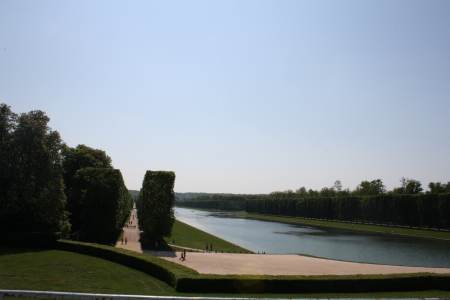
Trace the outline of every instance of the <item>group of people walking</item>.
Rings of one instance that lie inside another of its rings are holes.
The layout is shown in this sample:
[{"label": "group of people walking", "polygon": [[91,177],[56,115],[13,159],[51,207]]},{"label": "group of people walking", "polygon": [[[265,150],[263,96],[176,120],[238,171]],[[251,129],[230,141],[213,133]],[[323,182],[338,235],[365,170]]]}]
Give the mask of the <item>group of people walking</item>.
[{"label": "group of people walking", "polygon": [[210,244],[206,244],[205,250],[208,251],[213,251],[213,245],[211,242]]}]

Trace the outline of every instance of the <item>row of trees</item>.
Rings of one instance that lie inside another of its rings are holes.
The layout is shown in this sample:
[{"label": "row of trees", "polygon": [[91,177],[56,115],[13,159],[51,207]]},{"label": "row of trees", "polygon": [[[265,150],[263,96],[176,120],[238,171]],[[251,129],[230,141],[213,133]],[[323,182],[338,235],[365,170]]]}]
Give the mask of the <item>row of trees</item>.
[{"label": "row of trees", "polygon": [[295,191],[290,190],[273,192],[272,194],[299,194],[303,197],[318,197],[341,196],[347,196],[351,195],[356,196],[364,196],[390,194],[431,194],[450,193],[450,182],[443,184],[439,182],[432,182],[428,184],[429,190],[424,192],[421,182],[417,180],[403,177],[400,181],[401,185],[392,189],[389,192],[381,179],[377,179],[369,181],[366,180],[361,182],[354,190],[344,189],[343,190],[341,181],[337,180],[332,187],[325,187],[319,190],[307,189],[303,186]]},{"label": "row of trees", "polygon": [[3,237],[17,240],[29,238],[52,240],[60,236],[76,236],[83,240],[106,243],[114,242],[131,209],[132,200],[125,186],[119,170],[114,170],[110,159],[105,152],[82,145],[72,148],[65,145],[57,132],[48,127],[49,119],[43,111],[34,111],[17,115],[5,104],[0,104],[0,232]]},{"label": "row of trees", "polygon": [[385,190],[381,180],[363,181],[353,192],[340,190],[336,187],[323,189],[319,191],[301,189],[296,192],[289,191],[283,192],[275,192],[268,195],[234,195],[214,194],[204,195],[177,202],[177,205],[190,207],[227,210],[243,210],[249,212],[326,219],[364,222],[410,226],[440,228],[450,228],[450,194],[446,190],[450,185],[430,184],[430,191],[424,194],[419,188],[418,182],[414,180],[402,180],[402,186],[389,192]]},{"label": "row of trees", "polygon": [[140,229],[143,230],[142,239],[143,243],[157,245],[163,241],[163,237],[171,234],[172,228],[174,221],[174,212],[173,208],[175,200],[174,190],[175,176],[175,172],[165,171],[147,171],[145,175],[142,187],[140,191],[137,203],[137,209]]}]

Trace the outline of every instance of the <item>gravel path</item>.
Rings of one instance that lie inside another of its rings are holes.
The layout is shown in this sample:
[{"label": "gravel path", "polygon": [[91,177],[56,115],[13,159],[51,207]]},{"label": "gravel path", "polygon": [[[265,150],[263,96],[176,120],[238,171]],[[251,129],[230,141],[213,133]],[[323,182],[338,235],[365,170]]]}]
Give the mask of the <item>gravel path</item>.
[{"label": "gravel path", "polygon": [[[131,212],[129,220],[123,229],[123,238],[116,242],[116,247],[125,249],[141,253],[143,253],[142,247],[140,241],[140,231],[138,223],[137,212],[135,205]],[[126,239],[126,244],[125,242]]]},{"label": "gravel path", "polygon": [[240,254],[218,253],[187,253],[186,258],[183,262],[179,260],[180,252],[176,252],[176,256],[164,256],[163,259],[181,264],[197,271],[203,274],[220,274],[224,275],[228,274],[269,275],[345,275],[368,274],[382,274],[427,273],[446,273],[450,274],[450,268],[434,268],[412,267],[382,265],[339,261],[298,255],[282,255]]}]

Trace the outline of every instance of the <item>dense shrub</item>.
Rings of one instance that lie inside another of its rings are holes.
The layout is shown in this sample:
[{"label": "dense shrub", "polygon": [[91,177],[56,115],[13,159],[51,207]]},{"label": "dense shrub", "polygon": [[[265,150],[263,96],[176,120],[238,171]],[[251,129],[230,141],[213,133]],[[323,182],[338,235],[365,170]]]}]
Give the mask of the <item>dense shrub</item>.
[{"label": "dense shrub", "polygon": [[174,213],[173,209],[174,201],[174,191],[175,173],[166,171],[147,171],[145,175],[142,188],[140,194],[138,204],[139,224],[144,233],[144,238],[149,241],[160,241],[165,236],[169,236],[171,232],[174,221]]},{"label": "dense shrub", "polygon": [[124,184],[122,176],[119,170],[108,168],[84,168],[77,171],[73,183],[73,195],[80,200],[80,227],[79,236],[81,240],[107,244],[115,243],[129,214],[132,207],[132,200],[130,195]]},{"label": "dense shrub", "polygon": [[73,233],[77,233],[80,229],[81,225],[81,198],[74,185],[75,183],[75,176],[78,170],[89,167],[96,168],[113,168],[111,164],[111,159],[104,151],[83,145],[78,145],[77,147],[73,148],[65,146],[62,152],[63,159],[62,163],[63,169],[63,175],[65,187],[65,193],[67,198],[68,208],[70,215],[71,228]]}]

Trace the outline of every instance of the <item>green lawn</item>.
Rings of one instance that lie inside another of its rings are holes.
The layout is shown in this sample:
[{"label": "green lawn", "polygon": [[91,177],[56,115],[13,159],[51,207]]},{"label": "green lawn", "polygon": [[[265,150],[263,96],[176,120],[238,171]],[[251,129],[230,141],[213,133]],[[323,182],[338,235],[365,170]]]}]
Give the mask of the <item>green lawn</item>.
[{"label": "green lawn", "polygon": [[0,289],[18,289],[86,292],[163,295],[172,295],[176,292],[171,286],[142,272],[102,259],[81,254],[57,250],[27,250],[0,248]]},{"label": "green lawn", "polygon": [[231,252],[251,252],[243,248],[198,229],[177,220],[176,220],[173,227],[171,236],[165,239],[167,243],[174,244],[178,246],[200,249],[204,250],[207,243],[213,245],[213,250]]},{"label": "green lawn", "polygon": [[336,221],[316,220],[307,219],[299,217],[292,217],[273,215],[268,215],[252,213],[239,213],[240,216],[253,219],[268,221],[282,222],[282,223],[307,225],[323,227],[327,227],[351,230],[380,233],[396,234],[415,237],[428,238],[432,238],[450,240],[450,232],[426,230],[404,228],[385,226],[376,225],[354,224]]}]

